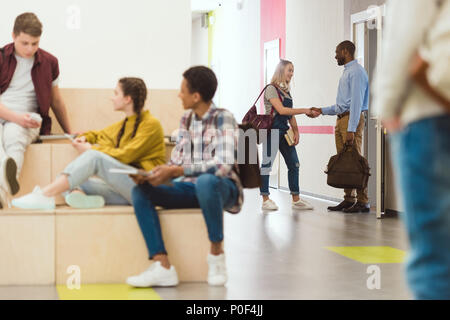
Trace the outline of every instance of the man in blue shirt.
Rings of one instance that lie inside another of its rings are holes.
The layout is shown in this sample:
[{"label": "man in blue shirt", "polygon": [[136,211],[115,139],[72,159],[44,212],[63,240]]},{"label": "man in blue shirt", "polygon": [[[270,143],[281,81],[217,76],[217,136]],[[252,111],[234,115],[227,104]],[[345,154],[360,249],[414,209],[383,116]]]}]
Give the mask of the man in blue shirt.
[{"label": "man in blue shirt", "polygon": [[[346,144],[355,144],[357,150],[361,154],[362,139],[365,122],[365,116],[363,112],[368,110],[369,91],[368,78],[366,71],[354,58],[355,50],[355,45],[350,41],[344,41],[337,46],[336,51],[336,59],[339,66],[344,66],[344,71],[339,83],[338,93],[337,97],[336,104],[329,107],[319,108],[312,108],[315,117],[321,115],[337,115],[338,118],[335,132],[336,150],[340,153]],[[368,199],[367,189],[356,190],[356,197],[355,190],[349,189],[345,189],[345,194],[344,201],[334,207],[327,207],[331,211],[343,211],[348,213],[369,212],[370,208]]]}]

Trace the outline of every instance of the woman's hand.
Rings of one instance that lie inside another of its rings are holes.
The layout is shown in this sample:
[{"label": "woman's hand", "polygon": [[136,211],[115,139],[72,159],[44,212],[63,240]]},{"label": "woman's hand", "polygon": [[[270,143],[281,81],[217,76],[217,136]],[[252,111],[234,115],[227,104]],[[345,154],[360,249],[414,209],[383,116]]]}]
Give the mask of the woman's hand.
[{"label": "woman's hand", "polygon": [[300,137],[299,138],[299,133],[300,132],[296,131],[294,133],[294,146],[298,145]]},{"label": "woman's hand", "polygon": [[83,143],[87,142],[86,137],[84,136],[80,136],[82,137],[78,137],[73,140],[78,143]]},{"label": "woman's hand", "polygon": [[90,143],[84,142],[80,142],[75,139],[75,140],[72,141],[72,146],[81,154],[88,150],[89,150],[93,147],[92,146]]}]

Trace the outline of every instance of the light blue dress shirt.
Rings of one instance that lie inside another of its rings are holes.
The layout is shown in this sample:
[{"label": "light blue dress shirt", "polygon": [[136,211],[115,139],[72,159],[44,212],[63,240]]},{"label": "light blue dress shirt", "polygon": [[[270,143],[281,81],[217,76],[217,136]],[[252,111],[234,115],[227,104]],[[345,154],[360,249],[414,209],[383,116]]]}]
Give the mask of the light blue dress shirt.
[{"label": "light blue dress shirt", "polygon": [[343,74],[339,82],[338,92],[336,102],[336,104],[329,107],[322,108],[322,115],[337,115],[345,112],[350,111],[350,116],[348,128],[347,132],[356,132],[362,111],[368,111],[369,91],[368,77],[364,68],[354,60],[345,65]]}]

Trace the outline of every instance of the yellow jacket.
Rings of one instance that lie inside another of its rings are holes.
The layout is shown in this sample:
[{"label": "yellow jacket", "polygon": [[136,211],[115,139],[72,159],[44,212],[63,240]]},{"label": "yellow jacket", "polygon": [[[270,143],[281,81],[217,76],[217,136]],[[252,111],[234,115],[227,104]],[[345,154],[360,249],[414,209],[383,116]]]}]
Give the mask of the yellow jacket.
[{"label": "yellow jacket", "polygon": [[136,120],[136,115],[130,116],[126,122],[125,129],[118,148],[116,148],[117,138],[123,124],[123,120],[112,125],[100,131],[88,131],[80,136],[85,136],[88,142],[93,145],[92,149],[102,152],[116,159],[121,162],[147,171],[151,170],[156,166],[166,163],[165,147],[163,130],[159,121],[151,115],[149,111],[145,111],[141,113],[140,122],[135,136],[131,139]]}]

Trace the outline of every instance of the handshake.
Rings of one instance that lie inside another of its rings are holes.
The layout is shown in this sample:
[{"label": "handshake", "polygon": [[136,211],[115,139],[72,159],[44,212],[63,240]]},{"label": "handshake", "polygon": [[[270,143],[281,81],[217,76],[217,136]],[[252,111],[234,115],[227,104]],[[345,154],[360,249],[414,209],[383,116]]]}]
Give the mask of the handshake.
[{"label": "handshake", "polygon": [[312,118],[316,118],[322,114],[322,112],[320,108],[313,107],[309,109],[309,110],[306,114],[308,117]]}]

